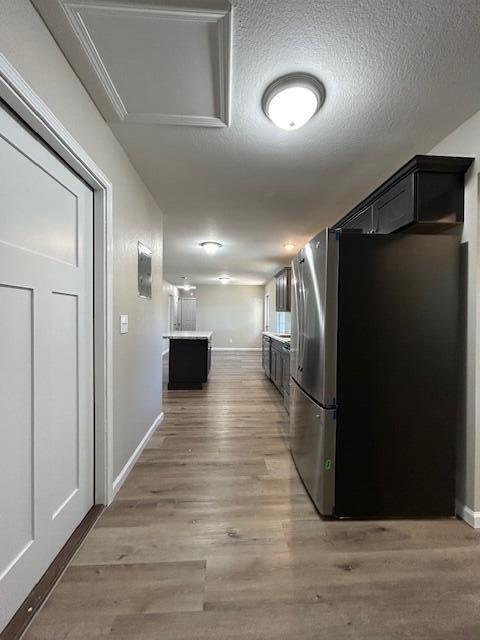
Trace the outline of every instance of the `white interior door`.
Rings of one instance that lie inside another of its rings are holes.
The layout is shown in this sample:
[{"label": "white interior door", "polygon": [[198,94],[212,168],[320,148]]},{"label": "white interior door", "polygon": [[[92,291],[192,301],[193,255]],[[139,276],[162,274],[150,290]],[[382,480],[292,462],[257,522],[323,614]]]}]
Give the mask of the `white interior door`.
[{"label": "white interior door", "polygon": [[189,297],[191,298],[181,298],[181,330],[186,331],[192,331],[196,330],[196,298]]},{"label": "white interior door", "polygon": [[174,308],[174,313],[173,317],[174,321],[174,326],[175,330],[179,330],[180,328],[179,313],[179,296],[175,295],[173,300]]},{"label": "white interior door", "polygon": [[7,623],[93,504],[93,194],[85,184],[8,112],[0,107],[0,418],[1,424],[0,475],[0,631]]},{"label": "white interior door", "polygon": [[268,294],[266,294],[264,300],[264,330],[266,331],[270,331],[270,298]]},{"label": "white interior door", "polygon": [[168,327],[169,331],[175,331],[179,329],[178,320],[178,296],[173,295],[169,295],[169,325]]}]

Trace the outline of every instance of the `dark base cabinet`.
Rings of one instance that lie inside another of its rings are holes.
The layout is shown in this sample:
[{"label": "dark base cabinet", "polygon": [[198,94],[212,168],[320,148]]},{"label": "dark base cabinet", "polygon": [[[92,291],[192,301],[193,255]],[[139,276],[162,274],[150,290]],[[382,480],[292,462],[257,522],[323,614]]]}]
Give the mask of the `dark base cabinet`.
[{"label": "dark base cabinet", "polygon": [[169,375],[168,390],[196,389],[201,389],[203,383],[207,382],[209,372],[211,363],[211,346],[208,339],[170,339],[169,362]]},{"label": "dark base cabinet", "polygon": [[289,401],[290,379],[290,346],[285,343],[268,336],[263,336],[262,360],[262,364],[266,375],[272,382],[284,398],[284,405],[288,411]]},{"label": "dark base cabinet", "polygon": [[280,392],[283,394],[283,356],[282,343],[276,340],[272,340],[271,347],[271,380]]},{"label": "dark base cabinet", "polygon": [[271,361],[270,348],[271,342],[271,338],[267,336],[263,336],[262,345],[262,366],[264,370],[267,377],[270,378]]}]

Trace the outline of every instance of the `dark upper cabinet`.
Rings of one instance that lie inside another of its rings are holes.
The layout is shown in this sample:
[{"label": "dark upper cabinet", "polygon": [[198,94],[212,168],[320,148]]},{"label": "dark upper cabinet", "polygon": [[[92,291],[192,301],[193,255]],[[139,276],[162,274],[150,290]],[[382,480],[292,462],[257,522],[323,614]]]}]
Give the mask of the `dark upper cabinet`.
[{"label": "dark upper cabinet", "polygon": [[280,312],[291,311],[291,267],[286,267],[275,276],[276,280],[276,311]]},{"label": "dark upper cabinet", "polygon": [[354,230],[363,233],[370,233],[374,230],[373,213],[373,207],[371,206],[361,211],[347,222],[343,227],[345,229]]},{"label": "dark upper cabinet", "polygon": [[411,174],[402,180],[390,189],[382,196],[377,199],[373,205],[374,228],[374,232],[385,234],[391,233],[408,225],[415,220],[414,211],[415,211],[414,194],[414,174]]},{"label": "dark upper cabinet", "polygon": [[464,221],[464,176],[473,161],[471,158],[434,156],[416,156],[405,165],[337,223],[335,228],[366,233],[379,233],[386,234],[408,229],[414,232],[439,232]]}]

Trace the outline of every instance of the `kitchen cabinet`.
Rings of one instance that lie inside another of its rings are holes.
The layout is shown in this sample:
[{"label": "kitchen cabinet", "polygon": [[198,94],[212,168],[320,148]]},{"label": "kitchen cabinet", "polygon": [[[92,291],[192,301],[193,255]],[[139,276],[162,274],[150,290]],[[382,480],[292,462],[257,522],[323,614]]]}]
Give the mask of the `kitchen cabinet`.
[{"label": "kitchen cabinet", "polygon": [[262,343],[262,365],[264,370],[267,377],[270,378],[271,372],[271,338],[264,335]]},{"label": "kitchen cabinet", "polygon": [[275,386],[283,397],[285,407],[288,412],[290,389],[290,345],[282,341],[264,335],[263,339],[262,358],[262,362],[265,373]]},{"label": "kitchen cabinet", "polygon": [[279,312],[291,311],[291,267],[285,267],[275,276],[276,280],[276,311]]},{"label": "kitchen cabinet", "polygon": [[379,233],[390,233],[408,225],[414,220],[414,174],[411,174],[389,189],[386,194],[377,199],[373,206],[375,222],[375,231]]},{"label": "kitchen cabinet", "polygon": [[285,409],[289,412],[290,396],[290,345],[283,344],[282,349],[282,391],[284,402]]},{"label": "kitchen cabinet", "polygon": [[334,227],[343,230],[354,230],[364,233],[378,233],[387,234],[405,230],[416,233],[430,232],[435,233],[446,230],[463,222],[464,214],[464,175],[473,162],[473,158],[433,156],[425,156],[417,155],[341,219]]},{"label": "kitchen cabinet", "polygon": [[203,383],[207,382],[211,364],[211,342],[212,332],[188,331],[176,331],[163,334],[163,338],[169,339],[169,371],[168,390],[202,389]]},{"label": "kitchen cabinet", "polygon": [[282,393],[283,385],[283,370],[282,347],[282,342],[274,339],[271,343],[271,373],[270,377],[272,381],[279,391]]},{"label": "kitchen cabinet", "polygon": [[342,228],[345,229],[354,230],[363,233],[372,233],[374,229],[373,212],[373,208],[374,207],[370,206],[365,209],[361,211],[345,224]]}]

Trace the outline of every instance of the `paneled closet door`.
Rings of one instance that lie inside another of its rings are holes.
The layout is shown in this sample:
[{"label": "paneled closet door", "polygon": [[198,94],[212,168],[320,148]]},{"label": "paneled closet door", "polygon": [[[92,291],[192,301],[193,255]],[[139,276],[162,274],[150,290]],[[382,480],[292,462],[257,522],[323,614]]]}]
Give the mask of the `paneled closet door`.
[{"label": "paneled closet door", "polygon": [[9,112],[0,107],[0,431],[0,631],[8,622],[93,504],[93,193],[75,174]]}]

